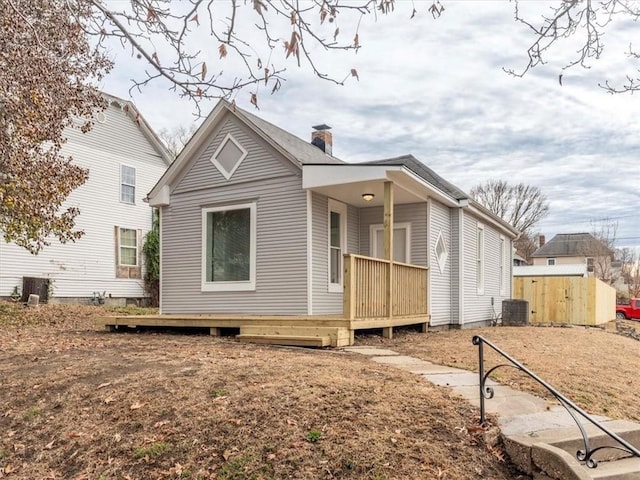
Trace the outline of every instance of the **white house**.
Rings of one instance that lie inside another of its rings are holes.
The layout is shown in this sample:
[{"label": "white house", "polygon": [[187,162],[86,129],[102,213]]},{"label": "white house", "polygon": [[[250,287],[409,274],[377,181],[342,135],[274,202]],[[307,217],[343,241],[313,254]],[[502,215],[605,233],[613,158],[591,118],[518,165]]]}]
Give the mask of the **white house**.
[{"label": "white house", "polygon": [[83,237],[73,243],[62,244],[55,239],[36,256],[15,245],[0,241],[0,297],[10,297],[15,291],[22,293],[24,278],[43,279],[52,301],[64,302],[83,301],[104,294],[110,303],[125,303],[127,299],[140,299],[145,296],[143,277],[143,261],[141,248],[144,236],[151,228],[153,209],[143,200],[171,162],[170,154],[131,102],[106,95],[109,105],[106,110],[98,114],[94,127],[89,133],[83,134],[77,129],[68,129],[65,133],[68,140],[63,149],[64,155],[71,155],[75,163],[89,170],[89,177],[86,183],[71,193],[64,205],[78,206],[80,214],[76,219],[76,226],[85,232]]}]

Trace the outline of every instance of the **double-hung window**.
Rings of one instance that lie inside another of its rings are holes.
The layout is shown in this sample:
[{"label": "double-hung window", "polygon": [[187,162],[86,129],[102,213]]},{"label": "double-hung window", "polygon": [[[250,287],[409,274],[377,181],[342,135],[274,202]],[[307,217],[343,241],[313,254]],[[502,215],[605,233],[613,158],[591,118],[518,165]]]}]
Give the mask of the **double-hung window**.
[{"label": "double-hung window", "polygon": [[119,266],[138,266],[137,230],[133,229],[121,228],[119,230]]},{"label": "double-hung window", "polygon": [[343,255],[346,250],[347,209],[345,204],[329,199],[328,220],[329,229],[328,242],[329,253],[328,286],[328,291],[338,293],[343,292]]},{"label": "double-hung window", "polygon": [[206,208],[202,210],[202,228],[203,232],[202,245],[202,291],[256,290],[256,203],[247,203],[220,207]]},{"label": "double-hung window", "polygon": [[135,168],[125,165],[121,165],[120,170],[120,201],[124,203],[135,204],[135,192],[136,176],[136,172]]}]

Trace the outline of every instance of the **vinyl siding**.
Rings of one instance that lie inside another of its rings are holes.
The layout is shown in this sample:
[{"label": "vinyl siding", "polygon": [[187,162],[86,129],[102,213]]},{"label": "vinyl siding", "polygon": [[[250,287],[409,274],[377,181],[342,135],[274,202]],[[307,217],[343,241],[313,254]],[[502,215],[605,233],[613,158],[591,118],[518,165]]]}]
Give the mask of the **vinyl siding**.
[{"label": "vinyl siding", "polygon": [[[452,294],[451,290],[452,282],[452,263],[455,254],[453,250],[451,238],[451,218],[450,209],[436,201],[431,200],[430,205],[430,246],[429,250],[430,260],[430,303],[431,325],[436,326],[450,324],[452,317]],[[441,234],[448,253],[444,267],[441,272],[437,259],[436,246],[439,236]]]},{"label": "vinyl siding", "polygon": [[[504,295],[500,295],[499,260],[499,241],[500,233],[490,225],[477,219],[467,212],[465,213],[464,230],[464,323],[485,322],[491,320],[495,312],[500,314],[502,301],[511,297],[511,271],[510,267],[511,254],[511,240],[505,236],[505,261],[510,263],[505,265],[504,273],[505,289]],[[484,225],[484,271],[485,269],[483,294],[478,294],[476,278],[477,244],[477,235],[478,223]],[[494,301],[494,306],[490,305],[492,297]]]},{"label": "vinyl siding", "polygon": [[[69,130],[64,134],[69,138],[63,149],[64,155],[73,155],[74,163],[89,169],[89,180],[70,194],[64,205],[79,207],[81,212],[76,221],[77,228],[84,231],[85,235],[75,243],[61,244],[55,239],[36,257],[21,248],[0,240],[0,296],[9,296],[15,285],[22,289],[22,276],[43,277],[50,278],[53,283],[53,297],[91,298],[94,292],[106,292],[107,296],[136,298],[145,296],[142,279],[119,279],[115,277],[116,269],[114,227],[118,226],[142,231],[141,238],[151,227],[151,208],[142,201],[166,169],[166,165],[134,121],[119,107],[112,105],[105,111],[105,123],[97,123],[89,133],[83,134],[77,130]],[[120,203],[120,164],[136,168],[135,205]]]},{"label": "vinyl siding", "polygon": [[[313,303],[313,314],[343,314],[343,292],[328,292],[328,266],[329,262],[328,241],[328,197],[312,192],[312,265],[313,291],[312,295]],[[347,248],[345,253],[358,253],[359,234],[358,229],[359,212],[357,208],[347,204]]]},{"label": "vinyl siding", "polygon": [[[214,136],[213,140],[198,156],[171,194],[171,204],[163,209],[162,313],[222,313],[245,314],[307,314],[306,192],[302,189],[300,174],[292,170],[287,160],[276,155],[261,139],[247,132],[234,120],[228,120]],[[252,202],[256,201],[257,209],[256,291],[216,292],[201,292],[202,244],[202,208]],[[249,154],[228,182],[209,160],[223,137],[230,132]]]},{"label": "vinyl siding", "polygon": [[[194,155],[194,160],[186,168],[186,172],[173,189],[172,194],[178,194],[190,192],[200,189],[206,189],[237,184],[242,184],[252,181],[296,174],[300,175],[300,170],[287,160],[283,158],[265,142],[257,136],[254,132],[249,130],[228,112],[220,126],[212,135],[213,140]],[[228,181],[213,164],[210,160],[228,133],[246,150],[247,155]]]}]

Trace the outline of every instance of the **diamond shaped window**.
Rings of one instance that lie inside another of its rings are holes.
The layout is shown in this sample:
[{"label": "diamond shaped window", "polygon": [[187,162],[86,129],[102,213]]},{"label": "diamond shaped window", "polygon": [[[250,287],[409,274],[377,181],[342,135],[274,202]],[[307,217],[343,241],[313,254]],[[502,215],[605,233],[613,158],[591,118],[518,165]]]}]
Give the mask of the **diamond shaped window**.
[{"label": "diamond shaped window", "polygon": [[229,134],[227,134],[214,154],[211,159],[211,161],[227,180],[232,176],[246,156],[248,152]]},{"label": "diamond shaped window", "polygon": [[439,232],[435,247],[436,259],[441,273],[444,273],[446,262],[448,257],[448,253],[445,242],[443,237],[442,232]]}]

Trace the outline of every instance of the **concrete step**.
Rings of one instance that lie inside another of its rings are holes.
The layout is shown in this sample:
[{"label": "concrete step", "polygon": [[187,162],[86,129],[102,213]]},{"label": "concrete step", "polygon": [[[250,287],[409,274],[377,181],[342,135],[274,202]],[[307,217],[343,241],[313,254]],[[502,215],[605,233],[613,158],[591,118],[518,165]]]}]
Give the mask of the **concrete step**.
[{"label": "concrete step", "polygon": [[583,466],[592,479],[597,480],[636,480],[640,479],[640,458],[635,457],[631,457],[609,462],[600,462],[596,468],[592,469]]},{"label": "concrete step", "polygon": [[[514,464],[523,471],[531,475],[542,472],[552,478],[571,480],[601,479],[614,480],[640,479],[640,459],[628,458],[628,454],[617,449],[609,448],[598,451],[593,456],[598,462],[598,467],[594,469],[588,468],[576,459],[576,451],[585,449],[578,427],[573,427],[542,430],[521,435],[507,435],[503,438],[506,450]],[[640,425],[628,421],[616,420],[607,420],[599,423],[634,446],[640,445]],[[601,446],[618,444],[590,423],[584,427],[588,434],[591,448],[593,449]]]},{"label": "concrete step", "polygon": [[247,337],[240,337],[247,335],[251,336],[290,337],[329,337],[329,345],[335,347],[347,346],[351,344],[351,334],[348,328],[333,327],[301,326],[259,325],[248,325],[240,327],[240,334],[237,338],[242,339]]},{"label": "concrete step", "polygon": [[240,334],[235,337],[242,342],[277,345],[315,347],[325,347],[331,345],[331,338],[328,336],[313,336],[291,335],[262,335],[258,334],[254,335],[248,334]]}]

